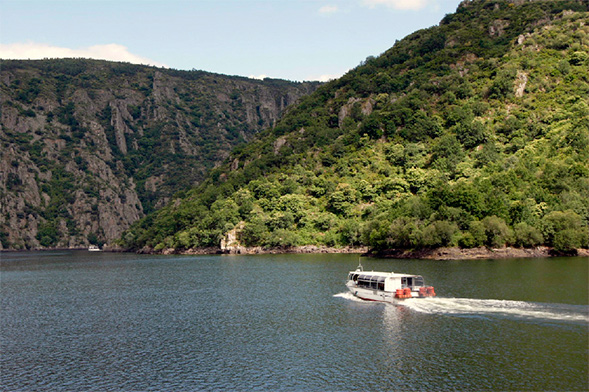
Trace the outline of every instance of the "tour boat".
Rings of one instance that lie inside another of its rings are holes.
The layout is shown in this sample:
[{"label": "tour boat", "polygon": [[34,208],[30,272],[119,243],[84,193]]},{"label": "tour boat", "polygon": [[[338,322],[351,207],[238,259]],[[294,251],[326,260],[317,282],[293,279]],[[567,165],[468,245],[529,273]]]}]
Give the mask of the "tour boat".
[{"label": "tour boat", "polygon": [[93,252],[99,252],[102,250],[96,245],[90,245],[88,249],[88,251]]},{"label": "tour boat", "polygon": [[419,298],[432,297],[436,295],[433,286],[424,286],[424,280],[422,276],[390,272],[386,272],[364,271],[361,265],[354,271],[350,271],[346,285],[352,294],[361,299],[370,301],[393,302],[404,299],[411,298]]}]

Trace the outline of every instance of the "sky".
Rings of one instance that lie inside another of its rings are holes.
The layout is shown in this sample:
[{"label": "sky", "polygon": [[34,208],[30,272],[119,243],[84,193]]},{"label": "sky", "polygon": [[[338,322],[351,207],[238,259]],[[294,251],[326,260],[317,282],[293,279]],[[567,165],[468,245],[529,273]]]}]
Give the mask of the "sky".
[{"label": "sky", "polygon": [[392,47],[396,41],[417,30],[437,25],[444,16],[455,11],[461,0],[0,0],[0,59],[31,59],[81,57],[154,65],[182,70],[200,70],[224,74],[259,78],[268,77],[297,81],[312,80],[326,81],[341,76],[370,56],[377,56]]}]

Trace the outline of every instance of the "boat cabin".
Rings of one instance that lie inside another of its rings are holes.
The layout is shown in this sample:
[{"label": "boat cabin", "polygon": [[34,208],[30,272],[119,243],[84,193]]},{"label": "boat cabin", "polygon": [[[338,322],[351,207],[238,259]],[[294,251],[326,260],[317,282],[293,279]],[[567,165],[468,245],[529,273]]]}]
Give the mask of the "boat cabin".
[{"label": "boat cabin", "polygon": [[363,288],[383,291],[392,292],[398,289],[410,288],[412,291],[419,290],[419,288],[424,286],[424,280],[422,276],[418,275],[412,275],[391,273],[379,272],[373,272],[355,271],[349,273],[349,280],[354,282],[358,287]]}]

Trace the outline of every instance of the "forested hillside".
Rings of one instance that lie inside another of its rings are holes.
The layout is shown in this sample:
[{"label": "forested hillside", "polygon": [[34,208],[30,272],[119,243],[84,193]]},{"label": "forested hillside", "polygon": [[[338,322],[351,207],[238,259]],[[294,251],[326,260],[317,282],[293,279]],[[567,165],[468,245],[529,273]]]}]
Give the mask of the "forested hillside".
[{"label": "forested hillside", "polygon": [[0,67],[1,146],[0,153],[0,249],[75,247],[101,243],[115,239],[136,220],[166,203],[176,191],[194,186],[205,177],[206,172],[223,161],[234,147],[251,139],[255,133],[274,124],[288,106],[317,87],[318,83],[299,83],[267,79],[263,81],[196,71],[180,71],[123,63],[78,59],[32,61],[2,61]]},{"label": "forested hillside", "polygon": [[413,33],[376,58],[370,58],[343,77],[321,87],[250,144],[236,150],[223,167],[213,170],[204,183],[138,223],[121,238],[121,244],[130,248],[185,249],[224,245],[229,248],[240,246],[285,247],[310,244],[331,246],[364,245],[377,250],[394,248],[417,249],[446,246],[475,247],[532,247],[544,244],[566,253],[588,245],[589,175],[589,22],[587,1],[521,1],[475,0],[462,2],[455,13],[446,16],[439,25]]}]

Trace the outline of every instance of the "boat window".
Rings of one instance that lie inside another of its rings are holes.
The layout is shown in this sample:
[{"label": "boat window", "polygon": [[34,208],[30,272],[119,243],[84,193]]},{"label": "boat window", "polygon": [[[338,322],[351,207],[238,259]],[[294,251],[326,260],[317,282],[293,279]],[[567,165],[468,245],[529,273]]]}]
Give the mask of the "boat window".
[{"label": "boat window", "polygon": [[424,286],[424,282],[423,277],[419,276],[414,278],[414,285],[418,287],[420,287]]},{"label": "boat window", "polygon": [[402,287],[413,287],[414,284],[413,277],[402,277],[401,279]]},{"label": "boat window", "polygon": [[370,283],[371,277],[366,275],[359,275],[358,278],[358,283],[357,281],[358,286],[363,287],[370,287]]},{"label": "boat window", "polygon": [[348,279],[350,280],[357,281],[358,277],[358,274],[352,272],[351,274],[350,272]]},{"label": "boat window", "polygon": [[359,287],[372,288],[370,289],[380,290],[384,291],[384,283],[387,278],[383,276],[363,275],[356,275],[351,278],[356,281]]},{"label": "boat window", "polygon": [[377,283],[377,289],[383,291],[384,291],[384,285],[385,277],[379,277]]}]

